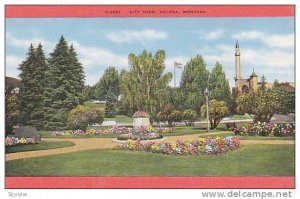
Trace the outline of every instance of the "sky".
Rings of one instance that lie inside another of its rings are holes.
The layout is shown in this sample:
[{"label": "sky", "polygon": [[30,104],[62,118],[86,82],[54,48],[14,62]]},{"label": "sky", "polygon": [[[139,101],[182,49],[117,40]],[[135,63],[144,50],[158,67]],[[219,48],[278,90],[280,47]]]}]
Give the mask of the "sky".
[{"label": "sky", "polygon": [[[37,46],[40,42],[43,46],[47,58],[52,52],[61,35],[65,37],[69,45],[73,44],[78,55],[79,60],[83,65],[86,77],[85,81],[86,85],[93,85],[99,80],[107,67],[113,66],[120,70],[128,67],[128,57],[130,53],[140,54],[144,49],[153,53],[160,49],[166,50],[165,72],[174,72],[174,60],[185,65],[190,59],[198,54],[203,56],[210,72],[217,61],[222,65],[231,86],[234,87],[235,67],[235,44],[238,39],[241,53],[241,73],[243,78],[247,78],[252,74],[253,68],[259,79],[265,74],[267,82],[273,83],[276,78],[279,82],[294,81],[294,17],[228,18],[25,18],[6,18],[6,76],[18,77],[19,73],[18,66],[26,57],[27,50],[31,43]],[[176,81],[178,86],[182,69],[176,69]],[[169,85],[174,85],[172,80]]]}]

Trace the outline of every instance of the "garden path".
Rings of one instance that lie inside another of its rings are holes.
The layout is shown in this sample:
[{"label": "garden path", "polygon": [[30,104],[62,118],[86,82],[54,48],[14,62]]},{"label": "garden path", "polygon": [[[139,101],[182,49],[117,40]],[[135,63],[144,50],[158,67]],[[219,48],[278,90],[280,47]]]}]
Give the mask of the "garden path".
[{"label": "garden path", "polygon": [[[6,161],[18,159],[31,158],[43,156],[53,155],[67,153],[75,152],[93,149],[111,149],[117,143],[113,142],[113,138],[67,138],[63,139],[57,138],[44,138],[43,141],[55,142],[62,141],[69,141],[74,143],[76,145],[62,148],[50,149],[46,150],[30,151],[22,152],[6,154],[5,157]],[[241,140],[241,145],[254,144],[294,144],[294,140]],[[195,134],[191,135],[171,136],[166,138],[165,140],[174,143],[179,139],[185,140],[189,140],[198,139],[199,135],[203,136],[207,136],[215,134],[219,134],[222,132],[211,132],[209,133]]]}]

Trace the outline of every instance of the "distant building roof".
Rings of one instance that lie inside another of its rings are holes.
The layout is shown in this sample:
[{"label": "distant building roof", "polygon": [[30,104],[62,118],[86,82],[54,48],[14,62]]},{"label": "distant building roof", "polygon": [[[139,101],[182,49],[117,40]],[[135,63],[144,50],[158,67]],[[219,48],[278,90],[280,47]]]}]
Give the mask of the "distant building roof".
[{"label": "distant building roof", "polygon": [[290,93],[295,93],[295,87],[292,87],[291,85],[283,83],[284,84],[280,84],[279,87]]},{"label": "distant building roof", "polygon": [[[290,93],[295,93],[295,89],[294,84],[295,86],[294,82],[287,82],[283,83],[279,83],[279,87],[286,91]],[[273,87],[273,83],[267,83],[266,82],[265,86],[268,90],[269,89]],[[262,82],[258,82],[259,87],[261,87]]]}]

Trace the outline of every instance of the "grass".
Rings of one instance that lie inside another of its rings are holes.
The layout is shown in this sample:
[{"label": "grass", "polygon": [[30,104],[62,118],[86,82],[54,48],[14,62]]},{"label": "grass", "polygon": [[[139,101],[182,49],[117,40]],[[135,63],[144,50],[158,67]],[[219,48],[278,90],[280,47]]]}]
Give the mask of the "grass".
[{"label": "grass", "polygon": [[105,103],[98,103],[84,102],[84,106],[91,108],[98,109],[102,111],[106,110],[105,109]]},{"label": "grass", "polygon": [[252,119],[254,118],[250,118],[252,117],[246,114],[244,115],[240,115],[234,114],[236,115],[233,115],[229,117],[231,121],[232,120],[239,120],[248,119]]},{"label": "grass", "polygon": [[68,141],[56,142],[48,142],[42,141],[38,144],[22,145],[21,145],[6,147],[5,148],[5,154],[12,153],[27,151],[45,150],[48,149],[61,148],[70,146],[74,146],[74,143]]},{"label": "grass", "polygon": [[132,118],[129,117],[124,115],[116,115],[115,118],[104,118],[104,121],[116,121],[118,123],[130,123],[131,125],[132,121]]},{"label": "grass", "polygon": [[92,150],[44,157],[7,161],[5,165],[6,176],[291,176],[295,175],[295,157],[294,145],[245,145],[239,149],[228,153],[224,155],[176,156],[171,156],[141,152],[102,150]]}]

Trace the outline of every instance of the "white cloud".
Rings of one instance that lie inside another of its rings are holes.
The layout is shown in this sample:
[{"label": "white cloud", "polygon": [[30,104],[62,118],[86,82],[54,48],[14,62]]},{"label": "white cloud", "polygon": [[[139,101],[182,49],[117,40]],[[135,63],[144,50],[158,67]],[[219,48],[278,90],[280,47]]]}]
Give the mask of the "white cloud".
[{"label": "white cloud", "polygon": [[201,31],[200,33],[200,37],[199,37],[200,39],[213,40],[217,40],[221,38],[224,32],[224,30],[220,29],[216,30],[215,30],[211,32],[207,32]]},{"label": "white cloud", "polygon": [[[276,77],[280,81],[292,81],[290,77],[294,75],[294,53],[288,49],[282,48],[270,48],[272,47],[258,49],[252,48],[245,48],[242,46],[240,46],[241,50],[241,64],[242,76],[245,78],[250,77],[253,67],[260,78],[264,74],[271,83]],[[198,50],[198,53],[202,55],[207,63],[208,68],[212,68],[217,60],[221,63],[232,86],[234,85],[235,65],[235,58],[234,54],[235,50],[234,46],[224,45],[217,45],[214,52],[211,51],[207,52]]]},{"label": "white cloud", "polygon": [[[244,48],[240,46],[241,50],[241,64],[245,64],[253,66],[262,66],[272,68],[283,68],[281,69],[288,68],[294,65],[294,53],[291,51],[283,49],[276,49],[266,48],[262,49],[248,48]],[[214,53],[203,53],[206,60],[210,62],[214,62],[219,61],[226,64],[233,63],[235,59],[234,54],[235,50],[233,46],[225,45],[217,45]]]},{"label": "white cloud", "polygon": [[294,54],[291,52],[280,50],[274,49],[276,50],[265,50],[261,49],[257,50],[255,49],[247,48],[242,51],[243,53],[241,56],[241,60],[245,62],[255,66],[258,65],[264,67],[276,69],[286,69],[292,67],[294,67]]},{"label": "white cloud", "polygon": [[6,59],[5,61],[6,65],[5,66],[6,72],[6,76],[8,76],[18,78],[19,71],[17,69],[21,63],[23,59],[20,57],[13,55],[7,55],[5,59]]},{"label": "white cloud", "polygon": [[266,38],[265,38],[264,42],[271,47],[275,47],[288,48],[294,48],[294,34],[290,34],[286,35],[271,35]]},{"label": "white cloud", "polygon": [[129,30],[125,30],[118,32],[110,32],[106,34],[106,37],[111,41],[120,44],[125,43],[129,43],[138,42],[143,43],[148,41],[161,40],[167,38],[167,33],[164,32],[151,29],[144,29],[146,30],[135,31]]},{"label": "white cloud", "polygon": [[34,37],[29,39],[21,39],[16,37],[9,33],[7,33],[6,36],[6,44],[15,47],[28,50],[27,49],[29,48],[30,44],[32,44],[35,46],[36,46],[40,43],[42,44],[46,52],[49,52],[53,50],[55,46],[55,43],[52,41],[51,41],[41,38]]},{"label": "white cloud", "polygon": [[80,62],[88,69],[90,69],[96,67],[103,67],[114,66],[118,68],[123,68],[127,66],[128,66],[128,61],[127,56],[129,55],[119,55],[114,53],[109,50],[103,48],[97,47],[88,47],[80,44],[76,41],[72,42],[79,57]]},{"label": "white cloud", "polygon": [[240,32],[236,34],[235,33],[232,37],[236,39],[245,40],[251,40],[260,39],[264,37],[264,33],[257,31],[244,31]]},{"label": "white cloud", "polygon": [[294,46],[294,33],[282,35],[276,34],[268,34],[263,32],[257,31],[243,31],[233,35],[232,34],[232,38],[240,40],[259,40],[265,44],[270,47],[289,48],[293,48]]},{"label": "white cloud", "polygon": [[216,40],[220,38],[221,38],[222,35],[224,31],[222,30],[218,30],[208,33],[207,38],[210,40]]}]

